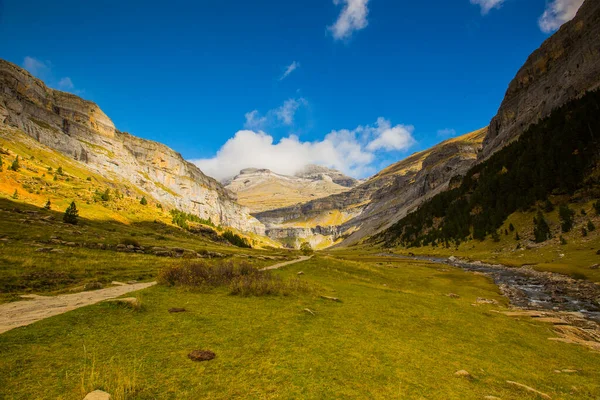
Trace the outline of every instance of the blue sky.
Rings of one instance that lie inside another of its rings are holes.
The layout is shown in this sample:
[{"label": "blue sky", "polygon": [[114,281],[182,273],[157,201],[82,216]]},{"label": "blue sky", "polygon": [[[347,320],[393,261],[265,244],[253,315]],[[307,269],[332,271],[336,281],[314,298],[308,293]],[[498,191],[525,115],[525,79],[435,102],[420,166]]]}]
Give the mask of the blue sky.
[{"label": "blue sky", "polygon": [[571,18],[583,0],[440,0],[418,1],[388,0],[259,0],[169,1],[62,1],[0,0],[0,57],[26,67],[52,87],[70,91],[99,104],[120,130],[167,144],[198,164],[208,173],[221,179],[241,167],[268,167],[282,173],[291,173],[307,162],[331,165],[357,177],[365,177],[386,165],[456,134],[465,133],[487,125],[499,106],[509,82],[530,53],[563,22]]}]

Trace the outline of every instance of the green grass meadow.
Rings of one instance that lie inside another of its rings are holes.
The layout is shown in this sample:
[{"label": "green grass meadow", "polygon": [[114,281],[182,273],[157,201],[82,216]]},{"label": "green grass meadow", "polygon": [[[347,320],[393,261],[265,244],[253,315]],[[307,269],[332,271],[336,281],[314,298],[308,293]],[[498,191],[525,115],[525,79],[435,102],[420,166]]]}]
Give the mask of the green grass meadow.
[{"label": "green grass meadow", "polygon": [[[507,399],[537,399],[535,395],[507,385],[506,380],[521,382],[559,399],[597,399],[600,395],[600,355],[580,346],[549,341],[554,335],[550,325],[527,319],[513,319],[494,312],[506,307],[506,301],[487,278],[434,264],[346,254],[345,259],[323,255],[273,272],[286,278],[299,276],[314,286],[314,292],[284,296],[242,297],[229,295],[225,288],[195,290],[157,286],[135,294],[143,303],[140,312],[107,303],[86,307],[0,335],[0,397],[8,399],[80,399],[92,389],[105,389],[117,399],[341,399],[483,399],[486,395]],[[208,348],[218,355],[210,362],[193,362],[186,357],[189,351]],[[472,306],[478,296],[500,301],[500,306]],[[473,376],[472,380],[455,376],[456,371],[465,369]],[[168,308],[184,307],[188,312],[169,314]],[[578,370],[572,374],[553,372],[564,369]],[[341,302],[322,299],[321,295],[339,298]],[[451,292],[461,296],[457,299],[445,296]]]}]

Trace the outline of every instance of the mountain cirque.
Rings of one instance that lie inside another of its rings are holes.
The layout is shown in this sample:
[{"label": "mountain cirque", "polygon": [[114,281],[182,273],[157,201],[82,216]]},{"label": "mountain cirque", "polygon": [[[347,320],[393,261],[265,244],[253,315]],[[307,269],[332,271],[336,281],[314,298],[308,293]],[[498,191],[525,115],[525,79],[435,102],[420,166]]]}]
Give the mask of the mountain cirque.
[{"label": "mountain cirque", "polygon": [[236,203],[234,195],[215,180],[205,175],[194,165],[184,160],[181,155],[164,145],[139,138],[117,130],[112,122],[95,103],[82,99],[77,96],[49,88],[41,81],[14,64],[0,59],[0,124],[21,130],[40,143],[77,160],[91,170],[118,182],[126,182],[135,186],[160,202],[223,225],[264,235],[264,226],[250,215],[246,208]]},{"label": "mountain cirque", "polygon": [[242,171],[232,179],[224,182],[226,188],[237,194],[239,203],[247,207],[253,212],[260,212],[292,205],[344,192],[354,185],[359,181],[344,175],[340,171],[318,166],[310,165],[293,176],[281,175],[266,169],[247,168]]}]

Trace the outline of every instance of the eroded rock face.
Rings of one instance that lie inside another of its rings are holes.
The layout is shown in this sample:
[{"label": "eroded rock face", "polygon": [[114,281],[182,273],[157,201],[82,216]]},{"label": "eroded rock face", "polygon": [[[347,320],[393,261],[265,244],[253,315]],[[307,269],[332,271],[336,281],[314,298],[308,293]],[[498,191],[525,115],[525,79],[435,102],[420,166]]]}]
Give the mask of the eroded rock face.
[{"label": "eroded rock face", "polygon": [[184,160],[180,154],[162,144],[139,138],[117,130],[112,122],[95,103],[82,99],[77,96],[48,88],[44,83],[16,65],[0,59],[0,123],[19,128],[39,142],[73,158],[83,163],[91,170],[112,179],[130,183],[154,197],[159,202],[205,218],[209,218],[216,223],[264,235],[264,226],[249,214],[247,209],[236,202],[235,195],[221,186],[217,181],[205,175],[194,165]]},{"label": "eroded rock face", "polygon": [[[289,207],[253,214],[267,226],[267,235],[277,240],[288,238],[301,238],[308,241],[314,237],[328,237],[331,243],[338,242],[337,245],[350,245],[378,232],[396,222],[425,200],[448,188],[453,178],[464,174],[474,165],[487,129],[484,128],[466,135],[446,141],[430,149],[413,155],[385,169],[365,182],[345,192]],[[323,216],[333,212],[341,213],[341,222],[332,224],[323,223]],[[300,221],[297,225],[293,220]]]},{"label": "eroded rock face", "polygon": [[510,84],[496,116],[492,119],[480,158],[486,158],[516,138],[530,126],[548,115],[555,109],[574,99],[582,96],[586,92],[600,87],[600,0],[586,0],[573,20],[564,24],[559,30],[542,44],[540,48],[533,52]]}]

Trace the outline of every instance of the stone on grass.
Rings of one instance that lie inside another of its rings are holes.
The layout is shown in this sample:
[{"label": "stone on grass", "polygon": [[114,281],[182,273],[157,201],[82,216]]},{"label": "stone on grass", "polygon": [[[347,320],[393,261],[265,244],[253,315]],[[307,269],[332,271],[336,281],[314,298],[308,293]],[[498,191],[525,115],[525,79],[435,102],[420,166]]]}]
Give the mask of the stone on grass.
[{"label": "stone on grass", "polygon": [[94,391],[87,394],[83,400],[111,400],[112,398],[110,394],[105,392],[101,390],[94,390]]},{"label": "stone on grass", "polygon": [[47,247],[43,247],[35,250],[37,252],[44,253],[48,253],[52,251],[53,249],[54,248]]},{"label": "stone on grass", "polygon": [[167,311],[170,313],[179,313],[186,312],[186,309],[184,308],[171,308]]},{"label": "stone on grass", "polygon": [[304,272],[302,271],[300,271],[296,274],[299,275],[304,275]]},{"label": "stone on grass", "polygon": [[460,371],[456,371],[454,375],[458,377],[469,379],[471,379],[473,378],[471,374],[468,371],[464,370],[458,370]]},{"label": "stone on grass", "polygon": [[546,394],[526,385],[517,382],[511,381],[506,381],[509,385],[517,387],[531,393],[533,393],[544,399],[550,400],[552,398],[547,394]]},{"label": "stone on grass", "polygon": [[208,361],[213,359],[217,356],[216,355],[215,353],[209,350],[195,350],[188,354],[188,358],[193,361]]},{"label": "stone on grass", "polygon": [[337,298],[333,297],[332,297],[321,295],[320,297],[324,299],[336,302],[341,302],[341,300]]}]

